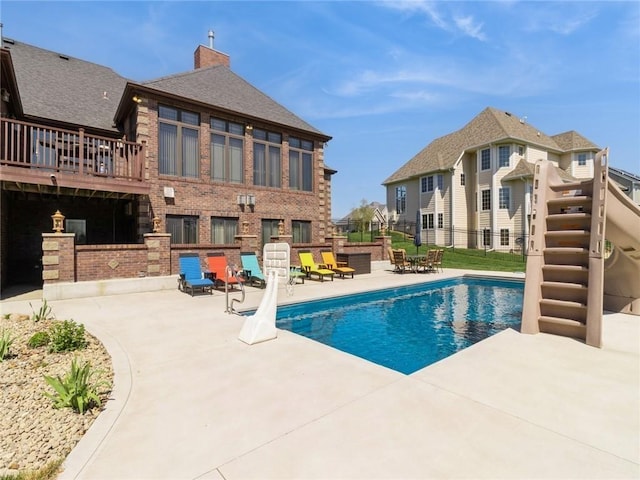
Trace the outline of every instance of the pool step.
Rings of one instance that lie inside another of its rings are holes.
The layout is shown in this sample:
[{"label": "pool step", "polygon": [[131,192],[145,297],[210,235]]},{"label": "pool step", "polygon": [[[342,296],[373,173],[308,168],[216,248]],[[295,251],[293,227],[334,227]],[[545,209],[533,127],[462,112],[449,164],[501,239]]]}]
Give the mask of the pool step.
[{"label": "pool step", "polygon": [[541,332],[581,339],[586,338],[586,325],[581,322],[564,318],[549,316],[542,316],[538,319]]}]

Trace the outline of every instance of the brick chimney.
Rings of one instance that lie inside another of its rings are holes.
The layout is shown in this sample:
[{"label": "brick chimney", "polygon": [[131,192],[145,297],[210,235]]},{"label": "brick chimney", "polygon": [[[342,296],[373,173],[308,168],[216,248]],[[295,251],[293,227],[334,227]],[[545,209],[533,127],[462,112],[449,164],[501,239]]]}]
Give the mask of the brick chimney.
[{"label": "brick chimney", "polygon": [[214,34],[212,30],[209,30],[208,34],[209,40],[209,46],[199,45],[194,53],[194,68],[196,69],[209,67],[219,65],[223,65],[230,69],[230,60],[229,56],[213,49],[213,42]]}]

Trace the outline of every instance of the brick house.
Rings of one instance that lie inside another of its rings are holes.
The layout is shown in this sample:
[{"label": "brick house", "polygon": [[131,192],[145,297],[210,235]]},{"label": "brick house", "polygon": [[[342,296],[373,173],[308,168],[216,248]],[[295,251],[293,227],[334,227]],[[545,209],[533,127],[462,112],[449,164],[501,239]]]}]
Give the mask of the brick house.
[{"label": "brick house", "polygon": [[434,140],[384,181],[391,218],[399,224],[415,221],[417,210],[421,212],[424,239],[434,244],[467,248],[485,248],[510,251],[522,248],[529,230],[530,208],[534,163],[539,159],[551,160],[565,179],[593,177],[593,161],[600,148],[577,132],[572,131],[550,136],[510,113],[487,107],[461,129]]},{"label": "brick house", "polygon": [[[239,235],[255,236],[256,251],[275,234],[290,234],[293,244],[308,245],[325,241],[331,221],[331,176],[336,172],[324,164],[324,144],[331,139],[231,71],[229,56],[202,44],[195,49],[193,70],[145,82],[130,81],[109,68],[6,38],[2,41],[2,106],[0,152],[1,205],[0,220],[1,284],[42,282],[42,232],[52,232],[52,214],[58,210],[64,214],[64,232],[75,233],[75,243],[88,249],[97,244],[142,244],[144,236],[156,228],[171,235],[171,244],[215,248],[233,244]],[[121,266],[128,258],[118,258]]]}]

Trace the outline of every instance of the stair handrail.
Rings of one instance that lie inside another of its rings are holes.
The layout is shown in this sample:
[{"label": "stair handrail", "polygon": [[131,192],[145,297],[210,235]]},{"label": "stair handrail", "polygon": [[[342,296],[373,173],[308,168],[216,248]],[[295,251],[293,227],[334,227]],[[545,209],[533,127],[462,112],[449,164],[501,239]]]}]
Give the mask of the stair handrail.
[{"label": "stair handrail", "polygon": [[238,270],[235,269],[227,265],[225,269],[225,275],[226,279],[233,277],[235,278],[240,288],[242,294],[240,299],[236,298],[232,298],[229,303],[229,282],[225,280],[225,296],[226,306],[225,313],[237,313],[233,306],[234,302],[243,303],[245,299],[245,293],[244,282],[240,279]]},{"label": "stair handrail", "polygon": [[604,272],[604,261],[606,205],[608,181],[608,147],[597,153],[594,161],[591,215],[588,276],[588,287],[586,330],[586,344],[600,348],[602,340],[602,327]]}]

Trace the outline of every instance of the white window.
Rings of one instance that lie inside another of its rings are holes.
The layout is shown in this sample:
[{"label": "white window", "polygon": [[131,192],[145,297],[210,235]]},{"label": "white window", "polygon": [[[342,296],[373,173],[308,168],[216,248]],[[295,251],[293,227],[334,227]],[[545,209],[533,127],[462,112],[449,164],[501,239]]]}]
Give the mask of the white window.
[{"label": "white window", "polygon": [[396,210],[398,214],[404,214],[406,210],[406,186],[396,187],[396,193],[395,197],[396,201]]},{"label": "white window", "polygon": [[487,170],[491,168],[490,155],[490,149],[485,149],[481,151],[481,170]]},{"label": "white window", "polygon": [[508,187],[503,187],[499,189],[499,208],[502,209],[509,209],[510,207],[510,188]]},{"label": "white window", "polygon": [[433,213],[429,213],[428,215],[427,213],[427,219],[426,228],[429,229],[433,229],[434,227],[434,215]]},{"label": "white window", "polygon": [[444,188],[444,181],[443,176],[442,174],[438,174],[437,177],[437,186],[438,190],[442,191]]},{"label": "white window", "polygon": [[511,151],[510,146],[499,146],[498,151],[499,168],[505,167],[509,167],[510,165],[510,159]]},{"label": "white window", "polygon": [[465,178],[465,174],[463,173],[461,173],[460,178],[460,184],[461,186],[465,186],[466,179]]},{"label": "white window", "polygon": [[436,227],[440,229],[444,228],[444,218],[443,213],[438,213],[437,219],[437,223],[438,227]]},{"label": "white window", "polygon": [[483,246],[491,246],[491,231],[488,229],[484,229],[483,232]]},{"label": "white window", "polygon": [[427,177],[422,177],[421,180],[421,193],[425,193],[427,190]]},{"label": "white window", "polygon": [[434,185],[433,176],[429,176],[428,178],[427,176],[427,191],[429,192],[433,191],[434,187]]},{"label": "white window", "polygon": [[509,229],[501,229],[500,232],[500,245],[503,246],[508,246],[509,244],[509,240],[510,236]]},{"label": "white window", "polygon": [[481,209],[484,210],[490,210],[491,208],[491,190],[486,189],[488,190],[482,190],[481,195]]},{"label": "white window", "polygon": [[581,166],[585,166],[586,164],[587,158],[587,154],[585,153],[581,153],[579,154],[578,155],[578,165]]}]

